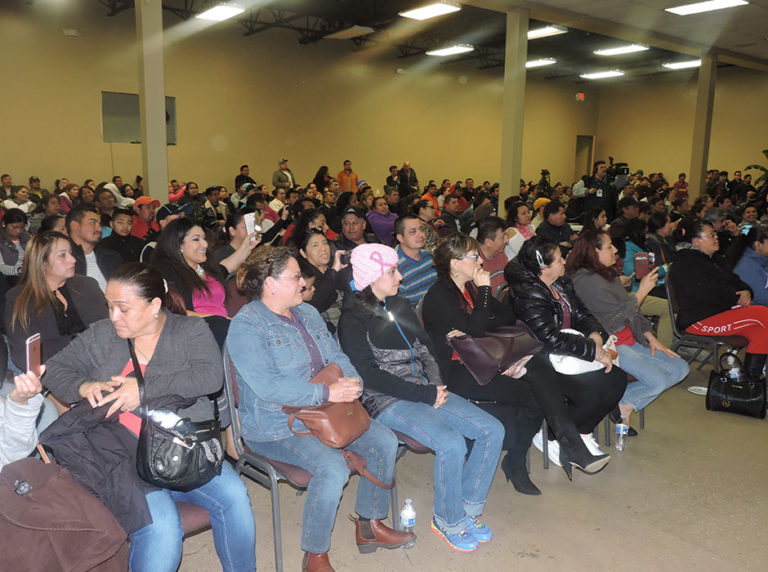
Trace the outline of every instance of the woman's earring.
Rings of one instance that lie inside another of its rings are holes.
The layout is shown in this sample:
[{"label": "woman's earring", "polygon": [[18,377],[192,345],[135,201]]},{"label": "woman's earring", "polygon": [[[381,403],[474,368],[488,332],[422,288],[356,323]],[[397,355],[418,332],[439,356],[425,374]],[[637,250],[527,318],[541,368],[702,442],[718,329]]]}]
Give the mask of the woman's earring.
[{"label": "woman's earring", "polygon": [[274,295],[276,294],[276,290],[274,289],[275,288],[271,289],[271,294]]},{"label": "woman's earring", "polygon": [[160,312],[156,313],[155,312],[154,319],[158,320],[159,318],[159,313]]}]

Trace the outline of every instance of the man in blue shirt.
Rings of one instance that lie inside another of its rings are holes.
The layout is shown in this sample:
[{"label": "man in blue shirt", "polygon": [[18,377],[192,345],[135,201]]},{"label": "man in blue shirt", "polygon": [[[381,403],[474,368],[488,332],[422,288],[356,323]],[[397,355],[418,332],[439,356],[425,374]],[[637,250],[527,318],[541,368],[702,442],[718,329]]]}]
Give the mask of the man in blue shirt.
[{"label": "man in blue shirt", "polygon": [[398,244],[395,249],[398,255],[398,269],[402,276],[399,292],[399,295],[407,299],[415,309],[432,284],[436,281],[437,276],[433,263],[431,254],[423,248],[426,241],[426,236],[422,227],[422,221],[414,215],[405,215],[398,218],[395,224],[394,231]]}]

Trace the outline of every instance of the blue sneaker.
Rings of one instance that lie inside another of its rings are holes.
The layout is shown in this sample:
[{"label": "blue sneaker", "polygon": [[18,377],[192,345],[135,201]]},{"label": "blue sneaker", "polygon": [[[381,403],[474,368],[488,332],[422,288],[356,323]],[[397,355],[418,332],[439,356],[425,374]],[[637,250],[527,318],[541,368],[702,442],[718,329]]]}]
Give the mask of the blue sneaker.
[{"label": "blue sneaker", "polygon": [[431,525],[431,528],[433,532],[445,540],[449,547],[457,551],[464,552],[471,552],[476,550],[479,545],[478,541],[466,528],[458,533],[448,533],[442,530],[433,518]]},{"label": "blue sneaker", "polygon": [[491,541],[493,537],[493,534],[491,530],[487,525],[480,521],[477,516],[466,516],[467,524],[467,528],[471,534],[480,543],[485,543]]}]

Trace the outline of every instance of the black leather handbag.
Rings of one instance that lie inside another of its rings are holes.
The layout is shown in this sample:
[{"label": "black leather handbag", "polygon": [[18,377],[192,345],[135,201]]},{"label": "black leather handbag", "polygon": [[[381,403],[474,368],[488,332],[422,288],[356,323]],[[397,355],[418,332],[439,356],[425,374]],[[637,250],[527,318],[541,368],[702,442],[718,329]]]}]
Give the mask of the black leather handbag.
[{"label": "black leather handbag", "polygon": [[[139,391],[140,403],[139,411],[142,419],[137,452],[137,472],[144,481],[162,488],[185,492],[198,488],[220,474],[224,457],[224,453],[220,438],[220,422],[218,404],[214,399],[214,419],[195,423],[188,418],[177,419],[173,424],[157,422],[150,413],[146,405],[143,376],[132,343],[128,341]],[[176,415],[171,412],[161,411],[161,415]]]},{"label": "black leather handbag", "polygon": [[447,340],[448,344],[455,352],[479,385],[486,385],[498,374],[503,372],[525,356],[536,353],[543,347],[543,343],[538,340],[524,322],[518,320],[514,326],[504,326],[493,331],[488,331],[484,337],[474,338],[468,335],[455,336]]},{"label": "black leather handbag", "polygon": [[[711,371],[706,398],[706,406],[707,410],[728,412],[763,419],[766,415],[766,382],[764,378],[756,381],[749,381],[744,374],[744,368],[737,356],[733,353],[727,352],[720,356],[719,371]],[[729,367],[724,367],[723,363],[724,357],[733,360]]]}]

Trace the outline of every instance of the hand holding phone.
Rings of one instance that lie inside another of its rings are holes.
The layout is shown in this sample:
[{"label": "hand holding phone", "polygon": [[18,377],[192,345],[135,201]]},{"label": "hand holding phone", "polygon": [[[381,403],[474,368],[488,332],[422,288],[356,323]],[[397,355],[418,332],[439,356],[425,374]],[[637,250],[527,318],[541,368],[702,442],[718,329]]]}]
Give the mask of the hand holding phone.
[{"label": "hand holding phone", "polygon": [[[249,236],[255,232],[262,232],[260,225],[256,224],[256,215],[255,211],[250,213],[246,213],[243,218],[246,226],[246,231]],[[254,238],[251,239],[254,240]]]}]

